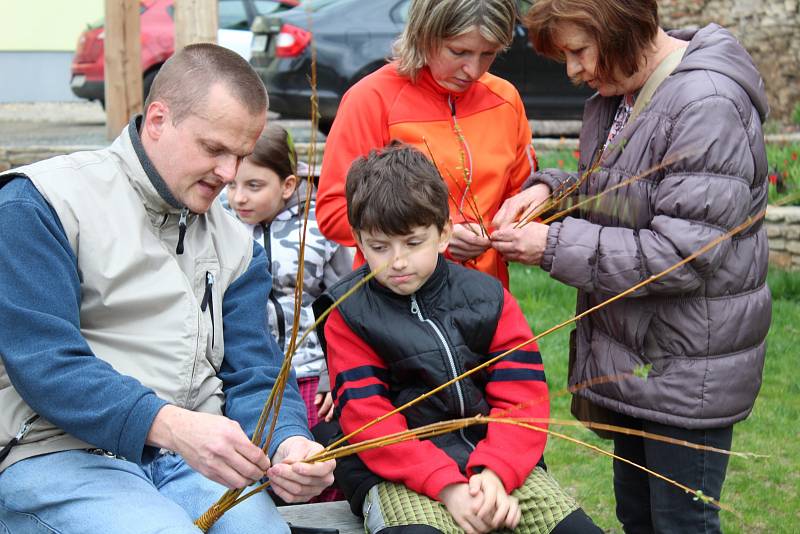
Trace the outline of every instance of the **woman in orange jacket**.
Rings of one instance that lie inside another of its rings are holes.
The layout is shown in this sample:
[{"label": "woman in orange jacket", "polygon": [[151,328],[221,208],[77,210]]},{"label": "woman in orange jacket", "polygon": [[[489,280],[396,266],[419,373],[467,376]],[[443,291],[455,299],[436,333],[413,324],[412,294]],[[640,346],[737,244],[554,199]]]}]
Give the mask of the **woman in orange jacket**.
[{"label": "woman in orange jacket", "polygon": [[[394,61],[356,83],[343,97],[327,141],[317,199],[317,217],[320,229],[327,238],[348,246],[355,245],[348,223],[344,190],[345,177],[352,161],[396,139],[417,147],[435,162],[450,191],[450,207],[454,230],[447,253],[448,257],[496,277],[508,288],[507,265],[492,247],[488,236],[492,219],[504,201],[518,192],[522,184],[535,171],[535,156],[531,143],[531,132],[519,93],[510,83],[487,72],[497,55],[512,42],[517,9],[514,0],[412,0],[405,30],[395,44]],[[363,264],[361,253],[356,255],[356,265]]]}]

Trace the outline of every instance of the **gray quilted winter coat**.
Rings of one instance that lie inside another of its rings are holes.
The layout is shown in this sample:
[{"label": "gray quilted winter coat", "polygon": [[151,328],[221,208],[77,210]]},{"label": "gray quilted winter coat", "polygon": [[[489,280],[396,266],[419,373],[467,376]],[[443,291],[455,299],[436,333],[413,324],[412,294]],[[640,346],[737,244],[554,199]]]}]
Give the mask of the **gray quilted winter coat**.
[{"label": "gray quilted winter coat", "polygon": [[[601,168],[581,186],[581,194],[596,194],[671,157],[686,156],[660,171],[607,195],[598,205],[550,226],[542,267],[556,279],[578,289],[578,313],[677,263],[710,241],[763,210],[767,200],[767,164],[761,124],[769,111],[762,81],[749,55],[728,31],[713,24],[697,31],[677,31],[670,34],[690,42],[681,64],[661,85],[643,112],[620,132],[606,151]],[[760,222],[656,282],[578,322],[569,380],[571,386],[593,378],[631,372],[645,364],[653,364],[648,376],[591,386],[578,392],[597,405],[635,417],[690,429],[727,426],[748,416],[759,390],[771,317],[771,297],[766,282],[768,256],[767,237]],[[584,170],[604,143],[620,100],[595,95],[586,102],[580,141],[580,170]],[[555,186],[576,176],[556,171],[541,171],[530,180]]]}]

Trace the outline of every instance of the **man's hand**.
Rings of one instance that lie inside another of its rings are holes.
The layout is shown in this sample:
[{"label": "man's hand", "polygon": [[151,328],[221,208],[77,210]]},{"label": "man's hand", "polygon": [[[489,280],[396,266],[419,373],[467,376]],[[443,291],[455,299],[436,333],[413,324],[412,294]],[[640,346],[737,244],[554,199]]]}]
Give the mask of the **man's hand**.
[{"label": "man's hand", "polygon": [[463,262],[475,258],[487,250],[491,244],[488,236],[482,236],[480,226],[475,223],[454,224],[452,235],[450,239],[448,249],[451,256],[458,261]]},{"label": "man's hand", "polygon": [[334,409],[331,392],[327,392],[325,393],[317,393],[315,396],[314,403],[318,410],[317,414],[319,418],[329,423],[333,418]]},{"label": "man's hand", "polygon": [[323,446],[302,436],[293,436],[286,439],[281,443],[273,456],[273,465],[267,472],[273,489],[277,495],[287,503],[303,502],[319,494],[333,482],[334,459],[321,463],[306,463],[302,461],[323,450]]},{"label": "man's hand", "polygon": [[484,523],[490,526],[491,530],[496,530],[504,527],[512,530],[516,528],[521,518],[521,512],[517,498],[507,494],[501,479],[490,469],[484,469],[481,473],[473,475],[469,481],[469,492],[472,497],[479,500],[481,504],[476,514]]},{"label": "man's hand", "polygon": [[539,265],[546,247],[549,226],[534,222],[531,222],[517,229],[510,226],[496,231],[491,236],[492,247],[498,251],[506,261],[514,261],[529,265]]},{"label": "man's hand", "polygon": [[439,495],[439,500],[443,503],[458,525],[468,534],[482,534],[488,532],[492,529],[490,525],[482,520],[476,513],[481,504],[480,495],[472,495],[468,484],[464,483],[458,483],[449,485],[442,489]]},{"label": "man's hand", "polygon": [[503,203],[493,219],[492,224],[494,228],[501,229],[508,225],[517,221],[522,215],[531,211],[548,199],[551,195],[550,187],[542,183],[538,183],[507,199]]},{"label": "man's hand", "polygon": [[171,405],[166,405],[157,413],[146,439],[148,445],[167,449],[178,453],[194,469],[206,477],[232,489],[247,487],[261,478],[270,466],[269,460],[260,448],[252,444],[238,423],[223,416],[191,411]]}]

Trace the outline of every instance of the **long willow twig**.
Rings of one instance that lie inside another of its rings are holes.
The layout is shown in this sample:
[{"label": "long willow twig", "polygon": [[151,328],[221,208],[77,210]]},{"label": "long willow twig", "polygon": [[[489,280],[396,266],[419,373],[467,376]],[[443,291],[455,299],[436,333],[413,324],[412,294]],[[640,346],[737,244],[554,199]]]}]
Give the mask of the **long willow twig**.
[{"label": "long willow twig", "polygon": [[[478,371],[487,367],[511,353],[557,330],[575,322],[657,280],[712,249],[724,241],[742,231],[765,216],[767,210],[764,210],[713,240],[677,263],[620,293],[516,346],[488,360],[482,364],[448,381],[428,392],[364,425],[328,446],[318,454],[306,460],[310,463],[345,456],[344,451],[359,452],[358,447],[370,442],[376,447],[390,445],[387,436],[362,441],[352,445],[342,445],[348,440],[357,434],[375,425],[409,407],[418,403],[458,381]],[[701,490],[693,490],[626,459],[619,459],[675,485],[707,503],[711,503],[723,509],[731,511],[712,498],[703,494]],[[572,437],[531,425],[531,429],[549,434],[587,447],[600,453],[618,459],[614,454]],[[400,433],[411,439],[422,439],[427,425]],[[232,503],[236,504],[269,486],[267,481]],[[627,432],[636,432],[629,429],[605,425],[609,431],[623,430]],[[483,422],[493,419],[477,415],[473,420]],[[460,426],[456,426],[447,431],[457,430]],[[497,422],[504,422],[505,418],[499,418]],[[332,312],[333,306],[324,313]],[[573,386],[573,392],[578,386]]]},{"label": "long willow twig", "polygon": [[536,341],[545,336],[579,320],[659,279],[691,261],[733,236],[742,231],[765,216],[766,210],[763,211],[713,240],[685,258],[660,272],[632,286],[626,290],[543,332],[533,337],[440,385],[428,392],[379,417],[348,434],[329,446],[329,448],[335,447],[348,440],[353,436],[426,399],[462,379],[488,367],[513,352]]}]

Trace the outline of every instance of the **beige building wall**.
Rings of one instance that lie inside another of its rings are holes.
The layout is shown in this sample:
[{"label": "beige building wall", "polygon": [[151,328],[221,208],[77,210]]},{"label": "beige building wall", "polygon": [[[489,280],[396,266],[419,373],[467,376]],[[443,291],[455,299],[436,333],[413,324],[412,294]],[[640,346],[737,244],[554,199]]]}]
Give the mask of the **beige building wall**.
[{"label": "beige building wall", "polygon": [[0,0],[0,52],[23,51],[55,51],[70,52],[74,51],[78,36],[89,23],[95,22],[104,16],[104,0]]}]

